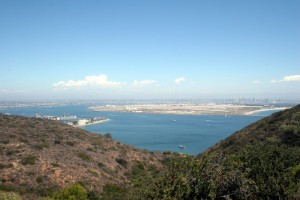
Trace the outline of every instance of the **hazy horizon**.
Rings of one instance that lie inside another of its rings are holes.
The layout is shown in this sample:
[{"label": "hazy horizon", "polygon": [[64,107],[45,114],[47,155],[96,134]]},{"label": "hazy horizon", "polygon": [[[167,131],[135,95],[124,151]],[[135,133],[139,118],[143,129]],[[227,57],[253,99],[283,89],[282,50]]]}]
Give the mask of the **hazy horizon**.
[{"label": "hazy horizon", "polygon": [[125,99],[212,99],[243,98],[300,100],[300,1],[295,0],[283,1],[277,0],[255,1],[240,1],[236,0],[222,1],[198,1],[194,0],[184,1],[174,0],[158,1],[115,0],[109,1],[47,1],[30,0],[26,1],[15,0],[9,1],[0,1],[0,23],[1,27],[0,38],[0,101],[46,100]]},{"label": "hazy horizon", "polygon": [[216,104],[223,105],[221,104],[234,105],[255,105],[266,106],[264,105],[273,106],[277,105],[282,106],[292,106],[296,105],[300,103],[300,99],[271,99],[267,98],[263,99],[249,98],[245,98],[211,99],[152,99],[84,99],[80,99],[45,99],[23,100],[0,100],[0,107],[11,106],[15,106],[20,105],[22,108],[22,105],[27,106],[45,106],[56,105],[79,104],[91,104],[100,105],[104,104],[111,105],[124,105],[129,104],[127,105],[158,104],[188,104],[195,105]]}]

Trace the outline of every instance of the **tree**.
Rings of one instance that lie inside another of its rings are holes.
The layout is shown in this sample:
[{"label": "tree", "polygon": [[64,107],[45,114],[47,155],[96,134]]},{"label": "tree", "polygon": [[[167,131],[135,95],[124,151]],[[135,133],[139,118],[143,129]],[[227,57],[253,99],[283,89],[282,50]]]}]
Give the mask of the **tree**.
[{"label": "tree", "polygon": [[56,200],[86,200],[88,196],[88,194],[87,192],[81,185],[77,184],[76,185],[68,186],[64,188],[61,191],[54,193],[52,198]]}]

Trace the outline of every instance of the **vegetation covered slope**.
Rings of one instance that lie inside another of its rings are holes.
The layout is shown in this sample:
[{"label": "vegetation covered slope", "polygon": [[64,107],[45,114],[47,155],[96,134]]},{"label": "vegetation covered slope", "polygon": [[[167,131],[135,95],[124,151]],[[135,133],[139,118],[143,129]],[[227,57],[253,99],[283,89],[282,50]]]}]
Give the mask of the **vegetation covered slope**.
[{"label": "vegetation covered slope", "polygon": [[162,162],[167,156],[162,154],[144,151],[132,147],[112,140],[109,134],[104,135],[94,134],[88,132],[65,124],[61,122],[42,119],[13,116],[0,115],[0,191],[15,191],[24,197],[30,199],[50,195],[51,191],[56,190],[62,187],[79,183],[85,187],[87,191],[101,192],[106,184],[126,185],[130,184],[130,177],[134,169],[141,168],[145,171],[159,171],[162,167]]},{"label": "vegetation covered slope", "polygon": [[[1,135],[0,139],[1,149],[1,185],[0,189],[6,189],[10,186],[20,188],[17,190],[23,198],[23,190],[44,193],[43,188],[68,185],[72,183],[81,183],[72,186],[68,186],[52,195],[47,199],[167,199],[288,199],[300,199],[300,105],[291,109],[276,113],[249,126],[235,133],[198,156],[188,156],[168,157],[164,154],[154,153],[148,153],[113,141],[108,137],[93,134],[56,122],[50,122],[46,120],[7,116],[1,116]],[[167,170],[158,171],[163,168],[161,161],[166,160],[172,158]],[[18,194],[5,192],[3,195],[19,199]],[[86,192],[88,191],[103,191],[101,195]],[[157,173],[147,173],[150,171]]]},{"label": "vegetation covered slope", "polygon": [[218,143],[210,148],[202,155],[207,154],[213,153],[226,154],[224,155],[230,154],[237,153],[243,149],[250,145],[254,145],[271,139],[276,141],[281,144],[285,144],[291,147],[294,146],[300,147],[300,104],[290,109],[275,113],[274,114],[248,126],[244,128],[223,140]]},{"label": "vegetation covered slope", "polygon": [[271,199],[300,198],[300,105],[288,110],[276,113],[249,126],[236,133],[212,147],[202,154],[196,157],[182,158],[174,162],[165,173],[143,186],[134,190],[134,196],[138,199]]}]

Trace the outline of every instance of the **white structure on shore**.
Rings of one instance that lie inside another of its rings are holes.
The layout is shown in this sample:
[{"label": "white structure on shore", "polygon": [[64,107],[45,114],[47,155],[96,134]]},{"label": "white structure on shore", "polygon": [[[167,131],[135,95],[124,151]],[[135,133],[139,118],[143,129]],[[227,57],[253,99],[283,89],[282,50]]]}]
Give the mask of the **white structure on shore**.
[{"label": "white structure on shore", "polygon": [[65,116],[65,115],[61,117],[55,116],[43,116],[37,113],[36,114],[35,118],[43,118],[51,120],[63,121],[68,124],[74,126],[82,126],[94,124],[103,122],[108,120],[107,118],[101,117],[92,118],[86,119],[84,119],[74,120],[77,119],[77,116]]},{"label": "white structure on shore", "polygon": [[77,120],[79,121],[74,121],[73,124],[75,126],[82,126],[94,124],[103,122],[108,120],[107,118],[103,118],[99,117],[97,118],[83,119]]},{"label": "white structure on shore", "polygon": [[77,119],[77,116],[74,115],[68,116],[65,115],[60,117],[56,116],[43,116],[37,113],[36,113],[35,117],[38,118],[43,118],[51,120],[55,120],[68,121],[72,120]]},{"label": "white structure on shore", "polygon": [[89,124],[91,120],[85,119],[80,119],[82,120],[78,120],[76,126],[83,126],[88,124],[88,122]]}]

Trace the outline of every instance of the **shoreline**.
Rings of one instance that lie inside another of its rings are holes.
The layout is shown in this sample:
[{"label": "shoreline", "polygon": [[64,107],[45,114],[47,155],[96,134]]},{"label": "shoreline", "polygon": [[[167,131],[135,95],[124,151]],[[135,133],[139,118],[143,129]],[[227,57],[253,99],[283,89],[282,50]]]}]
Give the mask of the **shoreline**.
[{"label": "shoreline", "polygon": [[270,108],[262,109],[258,110],[250,111],[244,114],[244,115],[248,115],[246,116],[250,115],[254,115],[260,112],[269,111],[280,111],[285,110],[290,108],[292,107],[273,107],[275,108]]},{"label": "shoreline", "polygon": [[271,110],[284,110],[290,107],[257,106],[247,105],[223,104],[136,104],[134,105],[110,105],[89,107],[90,110],[101,112],[116,112],[135,113],[158,114],[163,114],[184,115],[241,115],[252,115],[259,112]]}]

